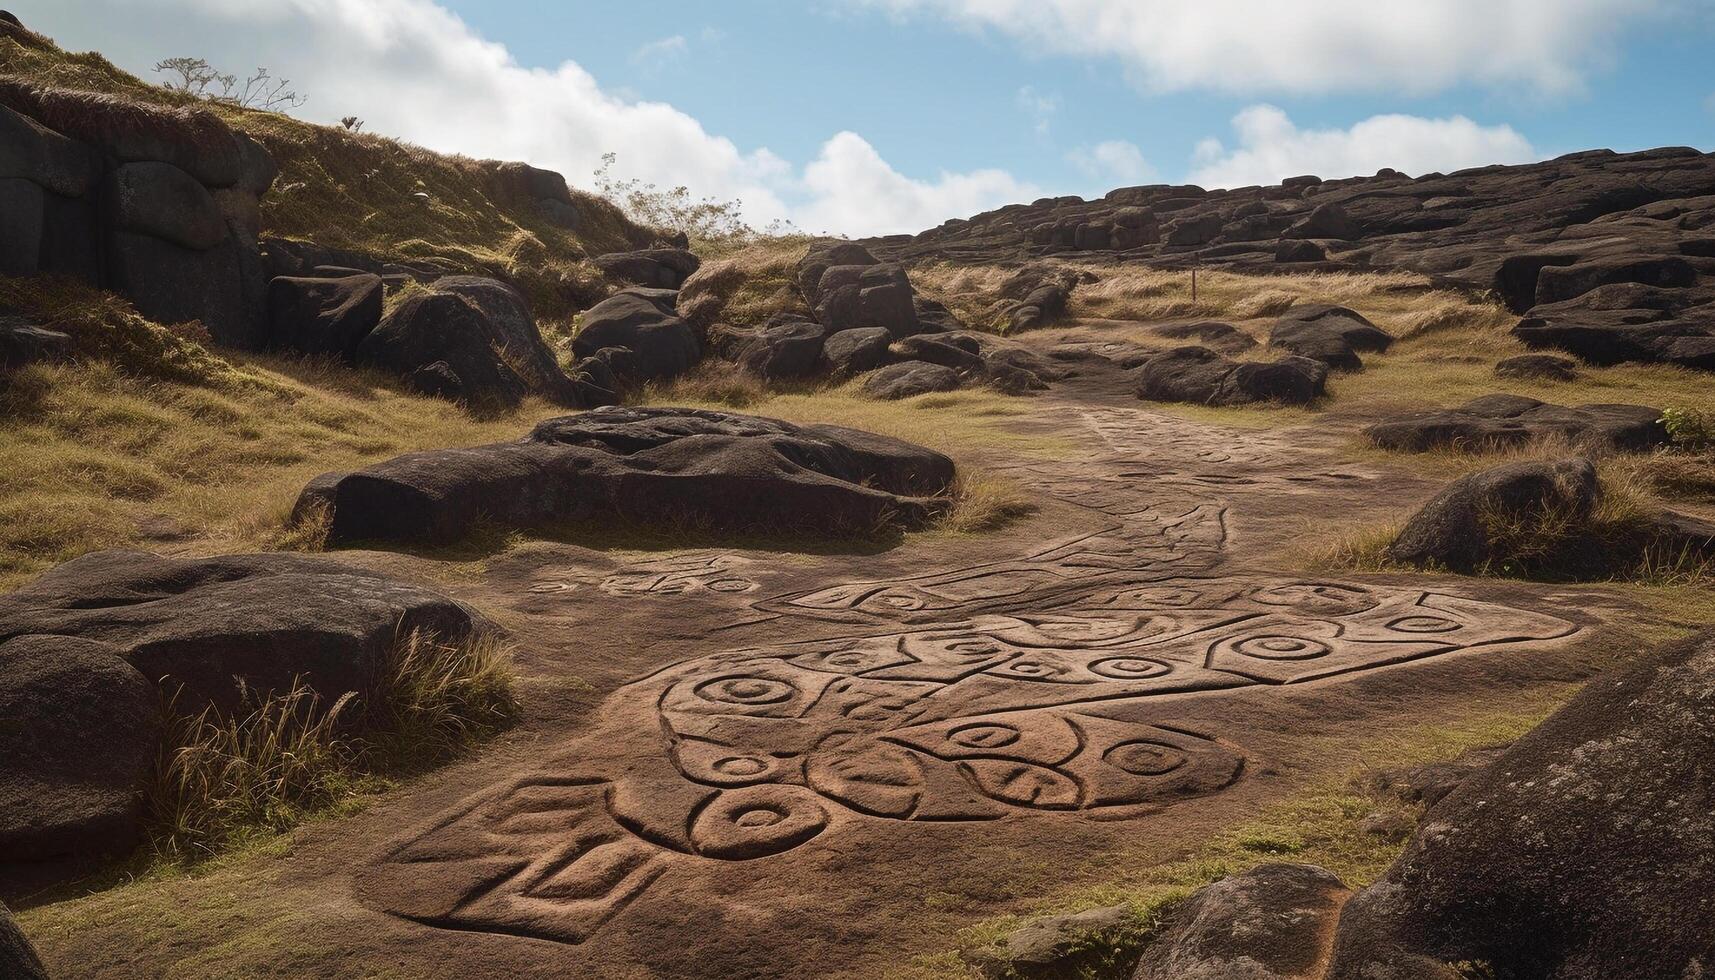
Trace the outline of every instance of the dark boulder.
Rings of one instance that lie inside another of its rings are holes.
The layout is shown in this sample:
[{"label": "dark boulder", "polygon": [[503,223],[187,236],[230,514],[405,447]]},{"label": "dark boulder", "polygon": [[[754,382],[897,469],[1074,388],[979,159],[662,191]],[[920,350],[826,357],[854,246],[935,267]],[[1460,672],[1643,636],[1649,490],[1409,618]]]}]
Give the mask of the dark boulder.
[{"label": "dark boulder", "polygon": [[1641,322],[1616,322],[1588,314],[1574,314],[1564,317],[1526,317],[1514,329],[1512,334],[1529,348],[1562,350],[1589,364],[1605,366],[1623,363],[1666,363],[1698,370],[1715,370],[1715,332],[1706,321],[1645,319]]},{"label": "dark boulder", "polygon": [[627,382],[665,379],[684,373],[702,358],[701,346],[690,325],[677,315],[673,302],[674,294],[663,291],[626,290],[612,296],[583,313],[580,330],[573,340],[573,352],[579,359],[592,356],[604,348],[625,348],[633,352],[632,362],[623,372],[616,363],[614,372]]},{"label": "dark boulder", "polygon": [[109,174],[106,193],[108,197],[107,212],[117,230],[152,236],[194,251],[208,250],[225,241],[229,235],[227,224],[211,192],[189,174],[169,164],[156,162],[141,162],[121,165]]},{"label": "dark boulder", "polygon": [[1275,249],[1274,260],[1278,263],[1314,263],[1327,261],[1326,249],[1315,242],[1307,240],[1289,240],[1280,242]]},{"label": "dark boulder", "polygon": [[365,691],[396,640],[418,630],[455,644],[491,628],[487,621],[453,600],[383,574],[315,557],[287,554],[253,554],[182,560],[128,550],[91,553],[57,567],[0,600],[0,641],[10,646],[25,637],[39,637],[63,657],[74,640],[84,652],[103,647],[175,699],[175,710],[191,714],[210,704],[228,713],[240,707],[244,689],[257,694],[286,690],[299,678],[329,702],[347,691]]},{"label": "dark boulder", "polygon": [[1387,551],[1390,559],[1414,565],[1436,565],[1457,571],[1472,571],[1492,559],[1505,559],[1507,555],[1493,553],[1498,522],[1529,527],[1550,520],[1575,527],[1587,520],[1599,498],[1600,490],[1594,466],[1587,460],[1578,458],[1555,461],[1528,461],[1512,463],[1473,473],[1451,483],[1412,517]]},{"label": "dark boulder", "polygon": [[9,909],[0,902],[0,975],[10,980],[49,980],[47,973],[32,945],[12,918]]},{"label": "dark boulder", "polygon": [[380,323],[383,306],[383,283],[378,275],[358,274],[339,278],[312,278],[278,277],[270,282],[267,297],[270,347],[349,359],[355,355],[358,344]]},{"label": "dark boulder", "polygon": [[1522,396],[1499,394],[1479,397],[1456,409],[1439,410],[1378,423],[1365,429],[1366,436],[1378,447],[1395,451],[1422,452],[1443,448],[1477,451],[1511,447],[1553,438],[1588,447],[1624,451],[1639,451],[1666,444],[1669,438],[1661,422],[1661,410],[1645,406],[1618,404],[1593,404],[1575,407],[1553,405]]},{"label": "dark boulder", "polygon": [[1639,257],[1586,261],[1564,266],[1553,265],[1542,268],[1538,274],[1535,300],[1537,305],[1550,304],[1572,299],[1604,285],[1627,283],[1635,283],[1664,288],[1688,287],[1697,281],[1697,271],[1686,259],[1675,257]]},{"label": "dark boulder", "polygon": [[1351,240],[1361,238],[1363,234],[1362,228],[1340,204],[1331,202],[1316,207],[1308,216],[1291,226],[1281,237],[1291,239],[1320,239]]},{"label": "dark boulder", "polygon": [[1293,864],[1265,864],[1202,887],[1172,911],[1166,929],[1148,946],[1131,977],[1137,980],[1319,980],[1341,910],[1351,893],[1336,875],[1315,866]]},{"label": "dark boulder", "polygon": [[755,332],[738,354],[737,362],[744,370],[768,381],[804,378],[817,373],[821,368],[824,343],[828,336],[826,328],[806,318],[788,314],[775,317],[763,328]]},{"label": "dark boulder", "polygon": [[1335,369],[1358,370],[1363,365],[1356,352],[1384,352],[1392,345],[1394,338],[1354,311],[1340,306],[1315,304],[1294,307],[1277,320],[1270,333],[1269,345],[1320,361]]},{"label": "dark boulder", "polygon": [[796,267],[796,277],[800,292],[807,303],[814,307],[820,298],[820,286],[823,275],[829,268],[836,266],[869,266],[878,264],[878,260],[864,246],[849,241],[825,239],[812,243]]},{"label": "dark boulder", "polygon": [[963,380],[958,372],[952,368],[920,361],[905,361],[887,365],[869,374],[863,385],[864,392],[872,397],[884,400],[896,400],[929,393],[952,391],[960,387]]},{"label": "dark boulder", "polygon": [[25,179],[0,178],[0,214],[5,214],[5,222],[0,227],[0,275],[27,275],[39,272],[46,219],[46,193],[37,184]]},{"label": "dark boulder", "polygon": [[1482,963],[1498,976],[1599,980],[1622,977],[1699,977],[1715,959],[1715,932],[1707,928],[1715,906],[1715,718],[1708,709],[1709,691],[1715,687],[1715,636],[1706,633],[1594,680],[1568,704],[1431,810],[1405,852],[1380,881],[1358,893],[1344,908],[1328,976],[1334,980],[1368,980],[1385,977],[1453,979],[1463,975],[1449,963]]},{"label": "dark boulder", "polygon": [[108,237],[107,266],[111,286],[131,300],[139,312],[153,320],[169,324],[199,321],[220,344],[248,349],[259,349],[265,344],[266,322],[260,311],[253,311],[248,300],[243,245],[231,238],[217,246],[203,250],[189,249],[152,235],[115,231]]},{"label": "dark boulder", "polygon": [[905,270],[897,264],[884,263],[864,266],[848,265],[827,267],[816,289],[815,318],[832,332],[864,327],[884,327],[897,338],[922,332],[918,321],[913,290]]},{"label": "dark boulder", "polygon": [[118,856],[135,846],[143,813],[142,789],[157,759],[164,699],[152,680],[124,660],[120,647],[76,636],[17,634],[16,626],[0,623],[12,636],[0,642],[0,732],[0,827],[0,864]]},{"label": "dark boulder", "polygon": [[409,378],[420,392],[459,401],[483,410],[508,409],[520,404],[527,390],[526,383],[498,353],[488,318],[465,297],[446,292],[424,291],[405,296],[356,347],[355,361]]},{"label": "dark boulder", "polygon": [[850,329],[826,336],[823,346],[823,358],[828,373],[834,378],[843,378],[873,370],[886,364],[890,357],[891,333],[882,327]]},{"label": "dark boulder", "polygon": [[1526,354],[1503,359],[1495,364],[1495,374],[1499,377],[1511,379],[1565,381],[1575,380],[1579,375],[1579,367],[1576,361],[1552,355],[1540,354]]},{"label": "dark boulder", "polygon": [[1149,356],[1138,370],[1137,396],[1144,400],[1230,406],[1267,402],[1306,405],[1325,394],[1327,367],[1312,359],[1290,356],[1274,362],[1237,362],[1203,346],[1184,346]]},{"label": "dark boulder", "polygon": [[327,514],[330,544],[371,541],[410,544],[446,543],[464,536],[480,519],[527,530],[581,520],[624,521],[661,526],[689,525],[722,532],[770,531],[833,534],[872,531],[888,524],[911,526],[927,521],[944,506],[936,497],[953,478],[953,464],[944,456],[901,441],[834,426],[799,426],[767,418],[685,409],[604,408],[541,423],[526,438],[510,443],[408,454],[357,472],[325,474],[310,482],[299,499],[298,512]]},{"label": "dark boulder", "polygon": [[26,180],[56,195],[75,198],[84,196],[91,188],[100,172],[99,161],[89,147],[45,127],[30,117],[0,105],[0,178]]},{"label": "dark boulder", "polygon": [[700,260],[692,253],[684,249],[658,248],[600,255],[590,260],[610,278],[650,288],[678,289],[700,266]]},{"label": "dark boulder", "polygon": [[530,390],[563,407],[582,407],[589,403],[583,390],[562,371],[554,355],[543,340],[527,300],[518,290],[497,280],[478,276],[457,275],[440,277],[431,284],[434,291],[460,296],[482,316],[487,339],[508,366],[520,376]]},{"label": "dark boulder", "polygon": [[955,332],[967,330],[969,326],[941,302],[918,295],[913,300],[920,329],[926,332]]},{"label": "dark boulder", "polygon": [[1544,268],[1573,265],[1580,258],[1574,254],[1524,254],[1509,256],[1499,264],[1493,279],[1493,290],[1511,312],[1521,314],[1536,305],[1538,277]]},{"label": "dark boulder", "polygon": [[1206,214],[1193,217],[1182,218],[1167,224],[1164,229],[1163,243],[1168,246],[1196,246],[1206,244],[1216,239],[1220,235],[1225,223],[1219,214]]}]

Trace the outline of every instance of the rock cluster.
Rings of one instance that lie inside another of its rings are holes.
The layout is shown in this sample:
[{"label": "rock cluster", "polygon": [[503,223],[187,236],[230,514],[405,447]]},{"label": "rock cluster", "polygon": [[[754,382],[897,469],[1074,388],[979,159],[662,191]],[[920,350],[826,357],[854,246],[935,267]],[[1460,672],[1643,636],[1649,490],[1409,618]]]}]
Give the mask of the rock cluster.
[{"label": "rock cluster", "polygon": [[365,692],[395,642],[417,630],[452,644],[496,628],[454,600],[384,575],[322,559],[290,554],[261,554],[178,560],[130,550],[92,553],[66,563],[0,600],[0,714],[9,720],[0,738],[0,865],[121,854],[136,842],[142,824],[141,790],[157,760],[164,704],[185,715],[209,706],[230,714],[243,706],[245,695],[285,690],[300,680],[329,703],[348,691]]},{"label": "rock cluster", "polygon": [[213,113],[196,107],[159,108],[112,96],[56,88],[15,77],[0,78],[0,209],[7,217],[0,229],[0,274],[56,273],[100,285],[127,296],[145,316],[163,322],[200,321],[218,342],[250,348],[262,347],[261,325],[266,279],[258,246],[259,200],[277,178],[277,165],[262,145],[230,128]]},{"label": "rock cluster", "polygon": [[531,393],[568,408],[613,402],[613,392],[584,376],[568,377],[542,339],[526,299],[517,290],[494,279],[461,275],[442,276],[400,297],[384,315],[385,280],[378,274],[320,266],[321,275],[274,277],[267,294],[267,346],[277,349],[337,357],[349,363],[378,368],[395,374],[420,393],[490,409],[514,407]]},{"label": "rock cluster", "polygon": [[1343,180],[1295,178],[1274,186],[1221,190],[1161,185],[1121,188],[1094,202],[1070,196],[1012,205],[924,232],[870,242],[877,254],[899,261],[1015,262],[1076,253],[1110,255],[1168,266],[1193,264],[1252,272],[1310,269],[1401,269],[1423,273],[1449,284],[1492,290],[1523,318],[1514,333],[1529,346],[1565,351],[1589,363],[1660,362],[1715,369],[1715,156],[1683,146],[1625,154],[1598,149],[1524,166],[1492,166],[1412,178],[1394,171]]},{"label": "rock cluster", "polygon": [[541,528],[586,519],[686,525],[721,531],[845,533],[923,524],[942,509],[955,470],[948,457],[905,442],[836,426],[798,426],[775,419],[690,409],[610,407],[543,422],[516,442],[408,454],[356,472],[324,474],[309,483],[298,501],[298,514],[325,516],[330,544],[381,542],[418,545],[451,542],[465,535],[479,519],[518,529]]}]

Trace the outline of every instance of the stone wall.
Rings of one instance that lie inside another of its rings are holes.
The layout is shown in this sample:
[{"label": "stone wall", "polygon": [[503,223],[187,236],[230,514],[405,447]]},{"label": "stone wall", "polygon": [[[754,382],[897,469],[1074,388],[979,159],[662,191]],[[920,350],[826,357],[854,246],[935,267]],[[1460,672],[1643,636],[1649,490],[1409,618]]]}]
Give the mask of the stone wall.
[{"label": "stone wall", "polygon": [[266,277],[258,248],[259,202],[277,177],[277,165],[261,144],[234,130],[205,108],[151,106],[112,96],[39,86],[17,78],[0,78],[0,275],[51,273],[72,276],[127,296],[144,316],[163,322],[200,321],[218,343],[253,349],[264,345]]}]

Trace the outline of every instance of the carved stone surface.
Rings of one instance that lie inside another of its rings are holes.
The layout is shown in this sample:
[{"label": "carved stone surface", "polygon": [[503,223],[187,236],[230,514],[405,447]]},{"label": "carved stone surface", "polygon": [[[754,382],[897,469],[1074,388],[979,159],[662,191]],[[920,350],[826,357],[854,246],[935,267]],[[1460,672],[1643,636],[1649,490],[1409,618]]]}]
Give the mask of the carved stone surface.
[{"label": "carved stone surface", "polygon": [[358,896],[372,908],[439,928],[506,934],[572,944],[585,942],[666,874],[715,873],[720,863],[757,861],[888,827],[989,823],[1026,817],[1140,819],[1178,802],[1221,792],[1247,777],[1250,755],[1217,727],[1175,720],[1174,700],[1189,695],[1289,687],[1504,643],[1565,637],[1577,628],[1558,618],[1436,591],[1222,570],[1230,517],[1226,493],[1355,478],[1295,465],[1288,438],[1275,434],[1223,432],[1142,411],[1104,410],[1071,415],[1093,435],[1087,458],[1015,466],[1009,475],[1041,495],[1086,509],[1097,526],[1019,557],[751,597],[760,579],[736,555],[714,551],[681,553],[532,585],[541,595],[590,587],[638,601],[670,601],[696,591],[724,592],[766,627],[759,639],[674,664],[616,689],[577,738],[517,777],[472,796],[389,843],[357,877]]}]

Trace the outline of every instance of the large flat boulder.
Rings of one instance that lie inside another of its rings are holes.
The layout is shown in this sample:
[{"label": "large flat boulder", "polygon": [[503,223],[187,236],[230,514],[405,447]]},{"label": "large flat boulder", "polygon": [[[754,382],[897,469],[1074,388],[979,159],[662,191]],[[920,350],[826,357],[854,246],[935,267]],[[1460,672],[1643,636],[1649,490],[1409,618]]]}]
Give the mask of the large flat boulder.
[{"label": "large flat boulder", "polygon": [[352,473],[330,473],[312,480],[299,499],[299,513],[323,512],[329,517],[329,543],[437,544],[459,539],[481,519],[518,529],[539,529],[581,520],[618,521],[665,526],[685,524],[711,530],[840,533],[870,531],[889,523],[913,527],[930,519],[943,505],[938,498],[953,478],[953,464],[945,456],[901,441],[834,426],[799,426],[768,418],[686,409],[608,407],[544,422],[518,442],[410,454]]},{"label": "large flat boulder", "polygon": [[1661,422],[1662,410],[1646,406],[1622,404],[1592,404],[1573,407],[1555,405],[1518,395],[1498,394],[1479,397],[1458,408],[1420,413],[1371,425],[1364,430],[1371,442],[1380,448],[1408,452],[1422,452],[1446,448],[1479,451],[1507,448],[1553,438],[1592,448],[1625,451],[1640,451],[1667,444],[1669,437]]},{"label": "large flat boulder", "polygon": [[950,367],[923,361],[910,360],[892,363],[870,373],[864,380],[863,390],[867,395],[882,400],[897,400],[931,393],[953,391],[962,386],[964,380],[958,371]]},{"label": "large flat boulder", "polygon": [[1205,347],[1195,345],[1180,347],[1149,356],[1138,369],[1136,395],[1143,400],[1225,406],[1234,406],[1268,402],[1299,405],[1307,404],[1324,395],[1328,370],[1322,362],[1292,355],[1273,362],[1239,362]]},{"label": "large flat boulder", "polygon": [[1465,975],[1452,964],[1481,963],[1498,976],[1596,980],[1624,977],[1699,977],[1715,959],[1715,859],[1715,717],[1709,710],[1710,691],[1715,688],[1715,636],[1706,633],[1591,681],[1578,696],[1429,811],[1403,855],[1382,878],[1350,900],[1340,921],[1330,979],[1402,978],[1452,980]]}]

